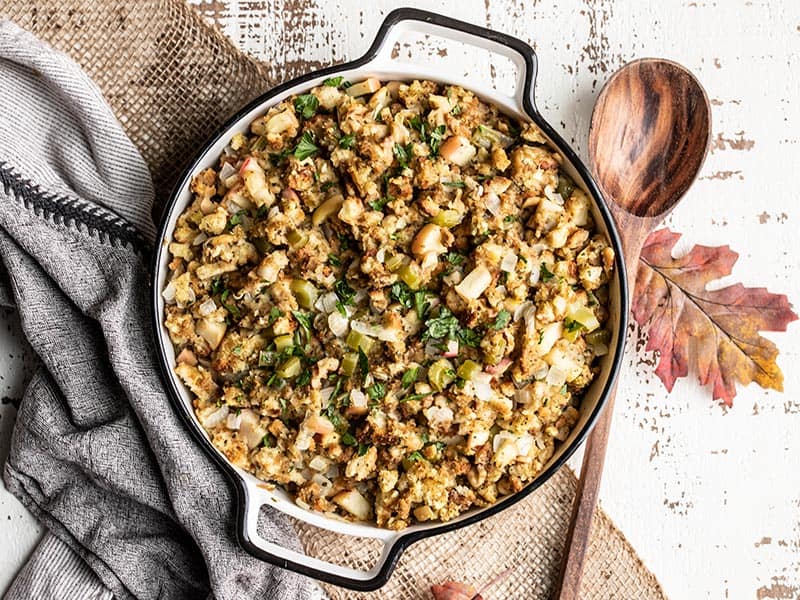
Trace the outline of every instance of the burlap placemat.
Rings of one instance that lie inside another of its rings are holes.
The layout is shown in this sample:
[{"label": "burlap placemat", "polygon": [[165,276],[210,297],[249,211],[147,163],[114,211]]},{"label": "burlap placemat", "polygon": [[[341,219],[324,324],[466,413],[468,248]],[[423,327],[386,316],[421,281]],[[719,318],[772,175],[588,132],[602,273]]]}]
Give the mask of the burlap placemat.
[{"label": "burlap placemat", "polygon": [[[208,135],[242,104],[273,85],[262,64],[242,53],[180,0],[0,0],[0,17],[9,18],[74,58],[94,79],[151,168],[160,201],[164,201],[182,167]],[[398,600],[430,598],[430,585],[452,579],[480,586],[510,567],[512,573],[488,592],[489,599],[542,599],[550,597],[561,554],[577,479],[566,467],[539,490],[513,508],[471,527],[416,543],[407,550],[390,582],[378,592],[360,594],[328,586],[327,591],[333,599],[365,597]],[[601,509],[595,518],[581,596],[600,599],[663,599],[664,595],[655,577],[646,569],[628,542]],[[297,524],[306,553],[359,568],[373,564],[379,550],[374,542],[349,538]]]}]

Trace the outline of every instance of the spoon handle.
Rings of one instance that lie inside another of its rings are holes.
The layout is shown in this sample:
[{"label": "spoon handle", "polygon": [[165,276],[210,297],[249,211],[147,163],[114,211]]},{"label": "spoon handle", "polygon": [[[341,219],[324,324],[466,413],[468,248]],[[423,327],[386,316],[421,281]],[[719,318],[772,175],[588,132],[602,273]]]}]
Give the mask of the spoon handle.
[{"label": "spoon handle", "polygon": [[[607,398],[603,409],[587,439],[569,527],[565,543],[565,555],[563,559],[554,597],[559,600],[575,600],[579,598],[580,587],[591,530],[593,516],[599,495],[618,382]],[[657,223],[658,219],[632,215],[614,203],[610,207],[618,228],[626,268],[629,294],[634,293],[639,257],[644,241]]]},{"label": "spoon handle", "polygon": [[598,500],[616,393],[616,386],[607,398],[606,404],[593,429],[586,443],[580,475],[578,480],[572,514],[565,544],[565,555],[562,560],[561,569],[554,597],[560,600],[578,600],[594,512]]}]

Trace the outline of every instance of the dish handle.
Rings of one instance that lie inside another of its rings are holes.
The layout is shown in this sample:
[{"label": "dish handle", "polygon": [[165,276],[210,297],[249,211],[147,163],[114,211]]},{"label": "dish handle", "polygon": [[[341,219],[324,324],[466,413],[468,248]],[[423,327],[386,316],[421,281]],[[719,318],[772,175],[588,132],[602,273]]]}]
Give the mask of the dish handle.
[{"label": "dish handle", "polygon": [[376,529],[370,537],[380,540],[383,544],[380,556],[372,568],[368,571],[346,567],[322,560],[288,548],[264,538],[258,531],[258,519],[262,507],[269,505],[271,496],[251,485],[243,484],[240,488],[240,513],[237,524],[237,534],[241,545],[251,554],[274,565],[297,572],[334,585],[360,591],[372,591],[384,585],[390,575],[402,549],[402,544],[398,544],[402,538],[395,531]]},{"label": "dish handle", "polygon": [[532,47],[524,41],[512,36],[442,15],[414,8],[399,8],[388,14],[381,26],[372,45],[365,57],[384,64],[392,60],[392,51],[403,35],[409,32],[437,37],[484,49],[506,57],[513,63],[517,71],[515,92],[512,98],[520,109],[532,115],[536,113],[534,91],[537,68],[537,57]]}]

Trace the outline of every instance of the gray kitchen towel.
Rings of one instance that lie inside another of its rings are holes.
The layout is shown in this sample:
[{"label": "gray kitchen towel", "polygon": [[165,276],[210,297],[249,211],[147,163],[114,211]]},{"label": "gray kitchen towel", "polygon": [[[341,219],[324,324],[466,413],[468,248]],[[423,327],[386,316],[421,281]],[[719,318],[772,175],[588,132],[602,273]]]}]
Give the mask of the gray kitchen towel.
[{"label": "gray kitchen towel", "polygon": [[[232,493],[222,473],[194,444],[168,402],[158,374],[149,323],[147,250],[154,242],[155,230],[149,215],[154,194],[145,163],[122,130],[98,90],[75,63],[7,21],[0,26],[0,258],[9,294],[18,310],[24,333],[42,363],[22,399],[4,474],[5,484],[48,529],[48,534],[7,593],[9,599],[136,598],[299,599],[311,596],[312,582],[259,561],[244,552],[235,541]],[[263,519],[266,537],[297,547],[290,524],[276,512]]]}]

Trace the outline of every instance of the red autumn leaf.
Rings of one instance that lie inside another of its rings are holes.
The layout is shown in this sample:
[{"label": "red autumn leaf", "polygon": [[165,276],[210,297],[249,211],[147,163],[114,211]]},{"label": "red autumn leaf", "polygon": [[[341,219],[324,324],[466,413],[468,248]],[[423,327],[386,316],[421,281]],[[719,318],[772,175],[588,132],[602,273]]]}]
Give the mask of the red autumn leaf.
[{"label": "red autumn leaf", "polygon": [[701,385],[711,384],[714,400],[720,399],[730,407],[736,394],[735,382],[746,385],[754,381],[763,387],[783,391],[783,374],[775,362],[778,352],[776,345],[759,335],[758,331],[785,331],[788,324],[798,318],[785,295],[773,294],[762,288],[746,288],[740,283],[712,291],[707,290],[707,284],[730,274],[738,255],[727,246],[714,247],[694,246],[684,257],[672,258],[672,250],[681,235],[664,228],[652,233],[642,248],[632,306],[633,317],[639,325],[648,328],[647,351],[658,351],[660,356],[656,373],[670,392],[677,378],[687,376],[690,363],[696,367]]},{"label": "red autumn leaf", "polygon": [[452,581],[448,581],[441,585],[434,585],[430,587],[435,600],[483,600],[481,596],[474,587],[470,585]]}]

